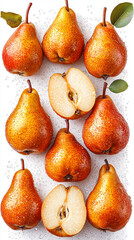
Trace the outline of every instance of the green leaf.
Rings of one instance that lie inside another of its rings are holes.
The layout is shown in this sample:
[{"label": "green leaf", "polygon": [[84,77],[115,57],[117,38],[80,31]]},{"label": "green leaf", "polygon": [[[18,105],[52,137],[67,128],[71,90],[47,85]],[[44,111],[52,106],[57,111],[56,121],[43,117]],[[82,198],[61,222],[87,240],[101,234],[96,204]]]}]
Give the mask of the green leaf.
[{"label": "green leaf", "polygon": [[123,2],[125,3],[118,4],[113,10],[111,14],[111,22],[115,27],[120,28],[125,26],[129,24],[129,23],[132,19],[133,15],[133,4],[128,2]]},{"label": "green leaf", "polygon": [[128,87],[128,85],[126,81],[120,79],[116,79],[118,80],[113,81],[109,87],[109,89],[111,92],[118,93],[125,91]]},{"label": "green leaf", "polygon": [[9,12],[5,12],[1,11],[1,18],[5,19],[7,23],[10,27],[15,28],[19,26],[22,21],[22,17],[18,14]]}]

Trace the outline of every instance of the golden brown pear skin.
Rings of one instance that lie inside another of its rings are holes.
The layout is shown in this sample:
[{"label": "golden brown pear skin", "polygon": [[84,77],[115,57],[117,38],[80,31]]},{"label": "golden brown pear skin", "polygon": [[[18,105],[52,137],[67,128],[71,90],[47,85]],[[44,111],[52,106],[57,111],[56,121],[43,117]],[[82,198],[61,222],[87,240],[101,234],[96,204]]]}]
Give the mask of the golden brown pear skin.
[{"label": "golden brown pear skin", "polygon": [[40,153],[44,151],[49,145],[50,144],[53,132],[53,129],[51,121],[49,117],[45,112],[40,103],[39,95],[35,89],[34,88],[30,94],[29,89],[25,89],[22,93],[18,103],[16,107],[9,117],[6,123],[6,137],[8,142],[13,149],[22,154],[36,153]]},{"label": "golden brown pear skin", "polygon": [[2,56],[4,65],[7,70],[8,71],[12,73],[18,74],[22,76],[30,76],[37,72],[41,66],[43,59],[43,52],[40,44],[38,40],[36,35],[36,31],[34,25],[31,23],[22,23],[12,35],[6,43],[3,49]]},{"label": "golden brown pear skin", "polygon": [[41,218],[41,209],[42,203],[41,199],[36,190],[34,186],[34,184],[32,176],[29,170],[27,169],[23,169],[18,171],[14,174],[14,176],[11,185],[9,189],[3,198],[1,204],[1,213],[4,220],[9,227],[15,230],[19,230],[30,229],[37,225],[39,222]]},{"label": "golden brown pear skin", "polygon": [[39,69],[42,63],[43,59],[43,52],[40,44],[37,38],[35,28],[33,24],[28,22],[28,17],[30,9],[33,3],[29,3],[26,13],[26,18],[25,23],[22,23],[12,35],[6,43],[3,49],[2,56],[4,65],[7,70],[8,71],[12,73],[17,74],[21,76],[30,76],[37,72]]},{"label": "golden brown pear skin", "polygon": [[128,142],[129,138],[129,128],[127,123],[123,117],[118,111],[111,98],[107,95],[106,95],[104,99],[102,95],[98,97],[97,96],[96,102],[94,106],[90,115],[86,121],[83,128],[83,138],[84,142],[88,149],[94,153],[99,154],[116,154],[122,150],[123,149],[124,149]]},{"label": "golden brown pear skin", "polygon": [[124,43],[119,36],[112,25],[108,22],[106,22],[106,26],[103,26],[103,23],[99,23],[96,27],[92,36],[90,39],[87,43],[84,52],[84,62],[87,69],[90,74],[98,78],[106,78],[109,76],[113,77],[119,75],[123,70],[126,64],[127,58],[127,51]]},{"label": "golden brown pear skin", "polygon": [[57,16],[52,24],[45,34],[43,38],[42,47],[43,45],[43,50],[45,54],[49,61],[53,62],[69,64],[76,62],[81,56],[83,50],[84,44],[84,38],[77,23],[76,17],[74,12],[70,7],[68,12],[65,6],[64,8],[61,8]]},{"label": "golden brown pear skin", "polygon": [[53,145],[46,155],[45,160],[45,168],[47,173],[49,177],[56,181],[60,182],[69,181],[79,181],[83,180],[89,175],[91,168],[91,161],[90,156],[86,150],[85,148],[84,148],[78,143],[73,134],[69,133],[71,132],[66,133],[66,129],[61,129],[58,133],[56,137],[55,141]]},{"label": "golden brown pear skin", "polygon": [[131,200],[126,191],[124,187],[120,181],[114,168],[110,163],[109,165],[109,169],[108,169],[106,164],[101,167],[98,180],[96,185],[91,193],[90,193],[86,203],[87,209],[87,214],[89,222],[95,227],[101,230],[117,231],[118,230],[122,229],[127,223],[131,215],[132,208],[131,201]]}]

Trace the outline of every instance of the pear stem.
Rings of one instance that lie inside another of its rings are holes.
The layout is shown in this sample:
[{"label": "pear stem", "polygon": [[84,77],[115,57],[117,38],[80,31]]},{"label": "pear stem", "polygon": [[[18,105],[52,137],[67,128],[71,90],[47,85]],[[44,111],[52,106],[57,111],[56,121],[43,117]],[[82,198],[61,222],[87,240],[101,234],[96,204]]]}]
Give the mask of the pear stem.
[{"label": "pear stem", "polygon": [[66,133],[69,133],[69,120],[68,119],[64,120],[66,121]]},{"label": "pear stem", "polygon": [[26,22],[25,20],[26,24],[28,24],[28,19],[29,11],[32,5],[32,3],[29,3],[26,13]]},{"label": "pear stem", "polygon": [[66,4],[66,9],[69,13],[69,7],[68,0],[65,0]]},{"label": "pear stem", "polygon": [[21,158],[22,170],[24,170],[25,169],[24,162],[23,158],[22,160]]},{"label": "pear stem", "polygon": [[104,160],[106,164],[106,170],[109,171],[110,167],[107,159]]},{"label": "pear stem", "polygon": [[27,80],[28,86],[29,84],[29,88],[28,92],[31,93],[32,93],[32,88],[31,81],[29,80]]},{"label": "pear stem", "polygon": [[106,26],[106,13],[107,9],[108,8],[104,7],[103,12],[103,26],[107,27]]},{"label": "pear stem", "polygon": [[103,98],[107,97],[106,96],[106,92],[107,84],[108,83],[104,82],[103,91]]}]

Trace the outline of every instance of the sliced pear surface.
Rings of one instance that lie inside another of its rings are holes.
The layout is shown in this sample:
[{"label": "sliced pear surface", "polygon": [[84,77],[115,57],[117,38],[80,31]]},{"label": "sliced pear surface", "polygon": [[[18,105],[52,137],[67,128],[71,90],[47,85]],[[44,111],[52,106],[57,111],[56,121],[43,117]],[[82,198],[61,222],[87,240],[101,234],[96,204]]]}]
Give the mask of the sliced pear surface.
[{"label": "sliced pear surface", "polygon": [[54,74],[50,79],[48,88],[50,103],[53,109],[60,115],[66,118],[68,116],[73,116],[74,112],[75,112],[75,108],[71,101],[70,100],[68,96],[69,92],[69,89],[66,81],[62,76],[61,74]]},{"label": "sliced pear surface", "polygon": [[77,99],[76,103],[74,102],[75,105],[81,110],[86,112],[90,111],[90,110],[93,106],[95,102],[95,96],[96,98],[95,89],[90,79],[81,71],[78,69],[72,68],[68,70],[66,77],[69,85],[71,90],[71,87],[73,92],[73,88],[77,94]]},{"label": "sliced pear surface", "polygon": [[50,103],[54,111],[59,115],[64,118],[69,119],[73,119],[78,118],[90,111],[94,105],[96,96],[95,89],[90,79],[83,72],[78,69],[74,68],[70,68],[67,72],[66,74],[59,74],[59,73],[52,75],[49,82],[48,91]]},{"label": "sliced pear surface", "polygon": [[83,195],[79,188],[75,186],[69,187],[71,188],[66,188],[62,185],[59,185],[53,189],[48,195],[45,199],[42,206],[41,214],[43,223],[47,230],[54,234],[58,236],[72,236],[80,232],[82,229],[85,223],[86,219],[86,209]]},{"label": "sliced pear surface", "polygon": [[53,229],[59,226],[59,222],[58,213],[60,208],[64,202],[65,201],[67,192],[64,186],[63,185],[59,185],[59,186],[55,188],[48,194],[43,203],[42,207],[41,216],[42,214],[42,219],[44,224],[47,229]]},{"label": "sliced pear surface", "polygon": [[69,211],[68,217],[66,221],[63,221],[62,226],[63,230],[69,235],[74,235],[81,231],[85,223],[86,217],[86,211],[85,204],[82,192],[77,187],[73,186],[69,189],[67,197],[67,199],[66,203]]}]

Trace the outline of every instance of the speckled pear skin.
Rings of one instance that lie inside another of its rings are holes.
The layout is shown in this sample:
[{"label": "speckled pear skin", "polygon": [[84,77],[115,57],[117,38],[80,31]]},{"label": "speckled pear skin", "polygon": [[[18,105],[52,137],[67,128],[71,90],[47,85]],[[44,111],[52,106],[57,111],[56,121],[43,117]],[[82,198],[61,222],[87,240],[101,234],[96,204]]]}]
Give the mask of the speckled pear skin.
[{"label": "speckled pear skin", "polygon": [[71,181],[79,181],[83,180],[89,175],[91,168],[91,160],[90,156],[85,148],[81,146],[75,138],[73,134],[69,133],[66,133],[66,129],[61,129],[58,133],[56,137],[55,142],[46,155],[45,160],[45,168],[47,173],[49,177],[56,181],[60,182]]},{"label": "speckled pear skin", "polygon": [[132,208],[131,201],[131,200],[126,191],[124,187],[120,181],[115,170],[113,166],[109,164],[110,169],[108,170],[106,169],[106,165],[103,165],[101,169],[100,170],[99,177],[96,185],[91,193],[90,193],[86,203],[87,209],[87,214],[89,222],[95,227],[101,230],[117,231],[118,230],[122,229],[127,223],[131,215]]},{"label": "speckled pear skin", "polygon": [[13,178],[11,185],[9,189],[3,198],[2,202],[1,203],[1,213],[4,220],[9,227],[15,230],[30,229],[37,225],[39,222],[41,218],[41,209],[42,203],[41,199],[36,190],[34,186],[34,184],[32,176],[29,170],[27,169],[23,169],[25,170],[20,170],[16,172]]},{"label": "speckled pear skin", "polygon": [[84,59],[85,65],[89,73],[94,76],[98,78],[104,77],[107,76],[116,76],[120,74],[123,70],[126,64],[127,58],[127,51],[124,43],[119,36],[115,30],[114,26],[113,26],[108,22],[106,22],[106,27],[105,25],[104,27],[102,23],[100,23],[97,25],[93,34],[89,41],[87,43],[84,52]]},{"label": "speckled pear skin", "polygon": [[86,121],[83,128],[83,138],[84,142],[88,149],[94,153],[99,154],[116,154],[122,150],[123,149],[124,149],[128,142],[129,138],[129,128],[127,123],[121,114],[119,113],[112,100],[107,94],[105,98],[101,96],[97,97],[96,102],[90,115]]},{"label": "speckled pear skin", "polygon": [[36,31],[34,25],[31,23],[22,23],[12,35],[6,43],[3,49],[2,56],[4,65],[7,70],[7,71],[24,76],[30,76],[37,72],[39,69],[42,63],[43,59],[43,51],[39,42],[36,35]]},{"label": "speckled pear skin", "polygon": [[53,129],[51,121],[49,117],[45,112],[40,103],[39,95],[35,89],[32,89],[32,93],[27,92],[30,89],[25,89],[22,93],[22,94],[16,107],[9,117],[6,123],[6,137],[8,142],[13,149],[22,154],[36,153],[40,153],[44,151],[49,145],[50,144],[53,132]]},{"label": "speckled pear skin", "polygon": [[47,58],[52,62],[56,62],[64,64],[70,64],[76,62],[80,57],[82,53],[84,45],[84,38],[77,23],[76,16],[73,10],[69,8],[69,11],[67,11],[66,7],[64,7],[60,9],[60,10],[54,21],[43,37],[43,43],[42,41],[43,50]]}]

